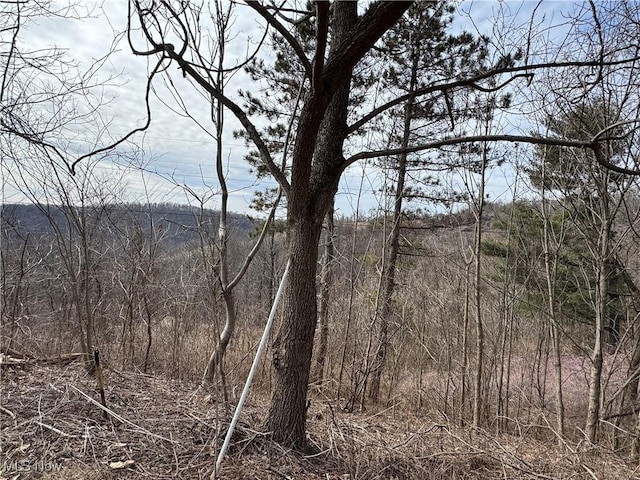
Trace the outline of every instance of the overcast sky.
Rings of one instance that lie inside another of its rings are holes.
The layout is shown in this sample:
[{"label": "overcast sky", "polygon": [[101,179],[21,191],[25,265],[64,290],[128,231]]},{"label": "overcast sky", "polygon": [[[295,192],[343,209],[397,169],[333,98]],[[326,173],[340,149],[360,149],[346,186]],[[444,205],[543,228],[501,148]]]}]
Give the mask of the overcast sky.
[{"label": "overcast sky", "polygon": [[[152,102],[152,123],[146,134],[135,136],[135,142],[141,146],[144,153],[138,160],[142,170],[132,167],[125,162],[117,169],[108,161],[103,161],[95,168],[114,177],[124,175],[127,200],[165,202],[194,203],[192,198],[181,185],[200,195],[217,192],[217,181],[214,173],[215,141],[205,129],[212,131],[207,102],[199,92],[174,66],[169,73],[189,113],[196,121],[185,117],[160,80],[155,83],[157,95]],[[88,9],[89,17],[81,20],[60,18],[42,18],[26,25],[21,32],[22,41],[31,48],[44,48],[55,46],[68,50],[68,55],[87,67],[111,52],[115,34],[125,31],[127,14],[125,1],[107,0],[100,6],[81,1]],[[109,132],[116,137],[144,123],[145,113],[143,101],[148,59],[134,56],[123,37],[116,44],[116,51],[110,56],[98,74],[105,80],[110,76],[117,76],[105,90],[105,98],[110,99],[107,107],[103,109],[103,117],[112,117]],[[537,1],[511,1],[476,0],[462,2],[455,28],[490,34],[494,25],[491,19],[499,7],[511,12],[513,22],[526,24],[536,8],[537,19],[552,23],[563,8],[569,8],[570,2],[544,2],[540,7]],[[274,181],[264,180],[256,181],[243,158],[246,148],[243,141],[232,138],[232,132],[240,127],[228,113],[226,127],[225,157],[229,186],[231,190],[230,211],[247,212],[250,200],[256,190],[275,185]],[[362,196],[360,212],[365,214],[373,212],[379,202],[374,194],[381,186],[381,173],[366,165],[357,164],[345,173],[337,199],[338,215],[352,215],[360,192]],[[238,4],[234,26],[238,33],[228,50],[229,63],[243,58],[252,41],[260,36],[262,27],[250,8]],[[491,173],[489,191],[492,200],[507,200],[511,196],[509,185],[513,178],[513,172],[508,169]],[[255,88],[241,72],[231,82],[226,91]],[[4,202],[23,201],[23,197],[8,185],[4,187]],[[219,204],[217,195],[206,205],[215,209]]]}]

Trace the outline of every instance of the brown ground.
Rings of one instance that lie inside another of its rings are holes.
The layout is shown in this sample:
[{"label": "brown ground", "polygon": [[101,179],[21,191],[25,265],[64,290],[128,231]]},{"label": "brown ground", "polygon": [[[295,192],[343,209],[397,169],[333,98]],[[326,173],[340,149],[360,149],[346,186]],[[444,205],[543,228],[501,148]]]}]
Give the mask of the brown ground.
[{"label": "brown ground", "polygon": [[[232,415],[196,387],[140,374],[106,371],[106,396],[110,414],[106,415],[97,405],[96,380],[86,373],[78,361],[65,362],[28,360],[8,365],[5,357],[1,373],[0,417],[2,430],[0,479],[187,479],[210,478],[221,441]],[[563,448],[517,436],[499,436],[449,426],[441,420],[411,415],[393,410],[355,414],[342,413],[335,405],[317,400],[310,410],[309,427],[310,442],[322,452],[314,456],[303,456],[284,450],[260,434],[260,423],[266,410],[264,399],[249,400],[221,472],[221,478],[230,479],[552,479],[640,479],[640,464],[599,448],[569,445]]]}]

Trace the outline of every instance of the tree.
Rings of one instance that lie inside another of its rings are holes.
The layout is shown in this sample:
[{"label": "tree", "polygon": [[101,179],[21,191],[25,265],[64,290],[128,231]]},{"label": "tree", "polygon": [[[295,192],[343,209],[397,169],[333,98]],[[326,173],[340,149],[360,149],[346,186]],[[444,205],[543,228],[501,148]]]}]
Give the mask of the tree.
[{"label": "tree", "polygon": [[562,384],[562,367],[561,334],[569,335],[569,323],[577,323],[575,313],[587,310],[585,306],[576,304],[574,293],[583,286],[573,280],[581,275],[577,267],[573,269],[571,257],[576,252],[571,250],[571,246],[576,244],[576,231],[569,235],[570,228],[564,211],[556,205],[555,212],[549,199],[542,190],[539,204],[530,204],[526,202],[514,202],[508,220],[501,215],[493,222],[494,229],[507,234],[508,240],[487,239],[483,241],[482,248],[485,255],[504,259],[504,270],[521,289],[516,307],[522,312],[530,312],[534,319],[538,317],[539,312],[545,312],[552,352],[555,374],[556,432],[561,442],[564,435],[564,408]]},{"label": "tree", "polygon": [[95,173],[96,162],[86,162],[79,167],[76,176],[66,177],[66,167],[55,163],[50,164],[38,156],[39,148],[34,153],[28,148],[21,151],[20,169],[12,170],[8,176],[13,186],[23,193],[38,209],[46,219],[54,235],[55,248],[63,265],[64,277],[76,321],[77,337],[81,351],[86,354],[87,365],[91,368],[93,351],[96,344],[97,319],[101,306],[104,289],[99,278],[104,226],[109,207],[118,192],[117,180],[102,178]]},{"label": "tree", "polygon": [[[293,152],[290,179],[276,166],[266,145],[244,111],[234,102],[219,91],[187,57],[197,45],[192,44],[187,24],[181,21],[182,12],[165,3],[157,7],[135,2],[135,11],[150,48],[138,49],[132,45],[133,52],[139,55],[157,55],[176,62],[183,71],[236,116],[258,148],[271,174],[278,180],[288,199],[288,224],[290,275],[284,301],[285,318],[273,346],[273,362],[275,370],[275,385],[266,425],[276,441],[301,449],[306,448],[305,432],[308,380],[317,314],[315,290],[317,252],[322,224],[337,188],[340,176],[346,165],[342,148],[347,133],[345,129],[351,71],[355,65],[409,6],[407,2],[374,3],[363,17],[358,18],[356,3],[338,3],[334,5],[330,23],[329,5],[321,2],[316,4],[316,47],[312,62],[301,51],[298,43],[266,8],[257,2],[246,3],[278,30],[293,47],[304,66],[312,86],[305,96],[298,123]],[[165,43],[169,32],[159,30],[164,25],[176,32],[180,45]]]},{"label": "tree", "polygon": [[[112,192],[107,192],[108,181],[95,173],[97,162],[126,142],[134,133],[145,129],[148,124],[121,137],[114,137],[109,134],[110,119],[102,115],[102,109],[112,100],[105,92],[109,87],[120,85],[116,76],[101,77],[100,72],[106,61],[106,56],[83,67],[65,50],[57,47],[31,49],[24,40],[25,26],[40,19],[55,18],[79,21],[92,14],[89,8],[83,16],[74,5],[60,6],[48,1],[40,2],[11,1],[0,4],[0,31],[9,33],[0,40],[3,53],[0,92],[0,148],[2,177],[8,185],[37,206],[55,233],[55,245],[63,262],[81,350],[88,355],[93,353],[96,316],[103,292],[96,269],[101,261],[95,246],[101,241],[99,233],[107,208],[105,202],[117,193],[117,177]],[[122,148],[118,154],[126,158],[129,152]],[[113,44],[106,51],[113,52]]]},{"label": "tree", "polygon": [[274,343],[274,362],[276,381],[266,426],[273,434],[275,440],[299,448],[305,447],[306,390],[316,318],[315,273],[317,261],[317,250],[322,222],[336,192],[340,175],[346,165],[343,153],[351,71],[355,65],[393,23],[399,18],[410,4],[403,2],[374,4],[363,17],[357,18],[357,4],[335,3],[331,25],[331,41],[326,62],[322,66],[328,27],[328,5],[317,3],[317,45],[311,90],[307,95],[300,117],[293,158],[290,189],[288,193],[289,255],[291,270],[284,306],[285,315],[282,327]]},{"label": "tree", "polygon": [[[273,364],[275,371],[275,386],[266,425],[275,440],[296,448],[305,447],[305,416],[313,337],[317,318],[316,287],[317,249],[324,219],[336,191],[341,174],[348,166],[363,159],[449,147],[479,141],[515,141],[591,149],[597,153],[610,130],[585,139],[548,138],[532,135],[492,134],[435,138],[423,143],[380,151],[360,151],[348,157],[343,152],[345,140],[380,115],[416,96],[439,98],[458,88],[466,86],[485,91],[497,91],[524,77],[530,82],[537,71],[582,67],[596,70],[611,62],[628,63],[633,61],[633,52],[621,60],[596,52],[586,52],[585,58],[564,62],[542,60],[538,63],[529,62],[533,55],[518,55],[515,50],[502,53],[503,60],[492,67],[468,73],[460,78],[434,82],[410,94],[399,96],[375,107],[349,125],[347,116],[352,70],[377,41],[401,16],[411,4],[400,2],[374,2],[363,16],[358,17],[356,4],[317,2],[313,9],[288,8],[286,14],[277,7],[252,1],[246,2],[293,50],[309,83],[297,123],[289,175],[275,164],[269,147],[250,118],[250,113],[210,82],[206,73],[214,67],[199,54],[201,29],[196,20],[201,18],[198,10],[182,4],[174,7],[170,2],[137,2],[133,4],[130,32],[139,27],[146,44],[142,47],[136,47],[133,35],[128,36],[135,55],[156,56],[164,69],[173,61],[186,76],[235,115],[258,151],[266,169],[278,181],[288,201],[287,228],[289,243],[288,257],[291,264],[289,286],[285,295],[283,324],[273,345]],[[314,55],[310,59],[293,32],[304,26],[311,29]],[[599,163],[617,172],[634,173],[634,165],[614,165],[604,156],[595,154]],[[507,79],[502,82],[494,80],[501,75]]]},{"label": "tree", "polygon": [[[587,248],[594,274],[592,286],[593,290],[594,331],[589,384],[589,405],[585,431],[587,438],[590,442],[596,442],[600,416],[604,334],[611,317],[611,285],[614,273],[612,268],[616,248],[614,220],[621,208],[623,200],[633,181],[631,177],[625,178],[593,162],[586,152],[567,151],[562,148],[546,147],[538,150],[540,159],[532,170],[532,179],[539,187],[563,192],[563,206],[569,209],[570,218],[580,233]],[[561,116],[549,117],[546,123],[552,133],[563,136],[596,135],[617,122],[620,117],[620,107],[612,103],[612,96],[596,96],[573,108],[566,110]],[[605,142],[600,153],[610,163],[618,163],[620,158],[629,155],[624,141],[611,140]],[[614,135],[619,138],[623,132],[613,130]]]},{"label": "tree", "polygon": [[[450,122],[461,122],[470,117],[469,112],[453,111],[452,106],[459,103],[458,97],[464,96],[466,91],[454,92],[438,102],[411,97],[414,93],[436,79],[444,79],[478,70],[486,57],[485,39],[476,39],[467,32],[457,35],[448,34],[447,30],[452,22],[453,6],[445,2],[432,5],[414,4],[407,13],[385,36],[382,43],[383,57],[388,57],[391,62],[385,62],[382,76],[385,80],[384,89],[392,89],[396,95],[410,95],[400,112],[393,112],[402,128],[400,132],[393,121],[390,126],[388,145],[405,149],[411,144],[420,142],[424,137],[422,130],[435,131],[445,131],[453,127]],[[382,262],[380,287],[376,300],[376,311],[377,345],[374,350],[376,355],[370,367],[366,369],[364,383],[369,372],[372,376],[369,387],[369,398],[374,401],[378,400],[382,373],[385,363],[389,340],[389,328],[393,310],[396,270],[401,248],[400,235],[405,214],[404,207],[406,200],[415,200],[426,196],[423,190],[428,187],[412,179],[430,169],[435,161],[425,160],[419,153],[411,154],[404,152],[398,155],[396,161],[385,159],[387,164],[392,164],[396,176],[389,232],[384,231],[385,238]],[[453,163],[450,159],[440,158],[440,163]]]},{"label": "tree", "polygon": [[[271,207],[270,212],[252,249],[234,275],[230,275],[229,244],[229,228],[227,220],[229,191],[225,177],[223,161],[225,108],[222,102],[213,95],[211,97],[212,109],[212,120],[216,129],[215,137],[217,146],[215,163],[217,176],[221,191],[221,199],[220,216],[218,232],[219,252],[218,278],[225,307],[225,323],[216,346],[209,359],[203,375],[203,385],[213,381],[216,370],[220,371],[220,377],[224,386],[223,360],[227,347],[235,331],[236,319],[236,310],[234,289],[243,278],[266,237],[278,206],[280,193]],[[217,49],[215,75],[210,74],[208,80],[211,84],[215,86],[220,95],[224,95],[224,90],[229,72],[225,68],[225,49],[229,32],[229,26],[232,21],[232,3],[225,8],[222,2],[216,2],[212,16],[215,20],[214,24],[217,36]],[[288,145],[288,134],[285,143],[285,159]],[[226,401],[226,389],[223,389]],[[210,288],[212,295],[214,288]]]}]

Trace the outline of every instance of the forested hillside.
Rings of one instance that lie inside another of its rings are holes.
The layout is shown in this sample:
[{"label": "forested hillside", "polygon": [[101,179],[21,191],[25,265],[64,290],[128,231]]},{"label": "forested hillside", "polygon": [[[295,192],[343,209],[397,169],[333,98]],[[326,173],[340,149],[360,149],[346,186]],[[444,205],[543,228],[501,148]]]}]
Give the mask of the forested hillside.
[{"label": "forested hillside", "polygon": [[[78,207],[78,214],[86,216],[86,220],[97,225],[102,234],[117,236],[117,231],[122,228],[138,227],[143,235],[150,235],[154,228],[159,228],[170,241],[178,244],[191,242],[199,238],[199,230],[207,226],[213,232],[219,223],[219,212],[176,204],[154,204],[148,205],[123,203],[85,207],[84,213]],[[2,206],[2,219],[6,235],[23,238],[27,236],[44,237],[50,241],[54,240],[57,231],[68,236],[74,228],[65,207],[57,205],[7,204]],[[245,215],[231,214],[230,223],[239,236],[246,236],[256,225]]]},{"label": "forested hillside", "polygon": [[[471,210],[428,216],[414,214],[403,222],[392,309],[385,338],[375,328],[390,217],[334,219],[331,284],[325,286],[327,312],[317,330],[312,390],[347,411],[396,406],[410,412],[437,412],[456,424],[471,421],[474,406],[473,385],[478,372],[473,361],[476,349],[475,315],[483,317],[484,341],[481,407],[481,423],[499,431],[518,433],[526,424],[536,437],[555,439],[560,411],[564,438],[579,441],[586,420],[591,350],[595,332],[597,275],[587,239],[581,237],[579,226],[559,202],[548,206],[553,252],[545,256],[545,218],[541,202],[520,201],[510,204],[486,204],[482,221],[477,223]],[[91,314],[91,344],[100,351],[107,365],[122,370],[134,370],[198,383],[224,323],[223,299],[218,281],[217,232],[208,221],[219,214],[169,206],[104,206],[101,221],[87,211],[88,236],[69,228],[64,210],[48,206],[49,217],[36,207],[5,206],[2,217],[3,305],[3,350],[44,358],[82,350],[77,332],[87,335],[84,315]],[[637,372],[640,359],[638,335],[639,240],[637,233],[637,192],[627,199],[635,217],[620,213],[611,234],[617,243],[609,262],[607,313],[603,330],[603,413],[602,440],[626,451],[636,438]],[[273,227],[239,289],[236,333],[227,350],[223,372],[225,397],[242,384],[285,266],[286,235]],[[252,246],[257,229],[237,215],[238,228],[232,233],[231,266],[240,264]],[[473,245],[478,227],[484,232],[480,253],[482,259],[480,283],[475,285]],[[269,363],[264,363],[255,387],[268,392],[271,379]],[[377,400],[367,393],[375,366],[380,369],[381,383]],[[375,364],[381,348],[385,350],[385,364]],[[549,295],[553,296],[555,318],[549,314]],[[558,390],[564,395],[561,410],[557,404]],[[326,339],[322,340],[321,326],[326,325]],[[551,275],[555,289],[547,290]]]},{"label": "forested hillside", "polygon": [[[228,1],[137,0],[106,2],[0,1],[0,105],[2,392],[3,474],[49,459],[68,469],[63,477],[246,478],[252,463],[260,465],[258,478],[637,478],[640,449],[640,13],[636,0],[566,1]],[[230,409],[242,406],[253,374],[252,401],[235,438]]]}]

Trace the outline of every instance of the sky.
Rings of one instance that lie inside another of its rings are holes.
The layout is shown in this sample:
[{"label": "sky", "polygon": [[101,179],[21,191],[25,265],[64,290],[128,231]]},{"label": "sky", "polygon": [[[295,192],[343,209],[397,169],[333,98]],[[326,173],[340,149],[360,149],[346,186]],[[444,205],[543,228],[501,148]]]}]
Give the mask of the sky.
[{"label": "sky", "polygon": [[[140,148],[133,163],[126,159],[106,159],[90,164],[94,171],[108,178],[117,179],[120,195],[129,201],[198,204],[196,198],[204,199],[208,208],[218,208],[220,199],[214,164],[216,148],[212,133],[208,103],[198,90],[173,65],[168,73],[185,108],[181,110],[177,101],[163,84],[166,78],[154,84],[155,94],[152,100],[152,122],[147,132],[135,136],[134,141]],[[62,48],[84,69],[108,55],[96,76],[107,83],[102,92],[107,103],[100,108],[102,118],[109,123],[108,133],[117,137],[144,123],[145,113],[143,100],[149,58],[134,56],[122,34],[126,28],[126,1],[107,0],[99,5],[88,2],[78,2],[84,9],[77,12],[82,19],[51,17],[34,19],[21,30],[21,40],[26,49]],[[571,2],[504,1],[490,0],[469,0],[461,3],[454,28],[489,34],[496,25],[491,18],[501,9],[509,12],[509,18],[515,25],[526,24],[534,12],[538,21],[552,23]],[[223,155],[230,194],[229,210],[247,214],[254,191],[277,186],[271,179],[256,180],[243,156],[248,152],[244,141],[233,137],[233,131],[239,129],[239,123],[227,113]],[[336,200],[337,215],[352,216],[357,209],[360,215],[372,215],[381,202],[379,192],[383,185],[383,172],[368,164],[356,164],[345,172]],[[263,30],[263,24],[248,7],[240,4],[236,8],[233,28],[236,33],[227,50],[230,66],[252,49]],[[490,173],[488,190],[491,200],[508,201],[512,194],[514,172],[507,167]],[[11,178],[6,173],[11,164],[3,158],[3,203],[24,202],[24,196],[11,185]],[[227,91],[235,93],[238,89],[251,90],[256,88],[243,72],[238,72],[228,84]],[[78,141],[75,148],[81,153],[90,149],[91,144]],[[192,117],[187,119],[184,110]]]}]

